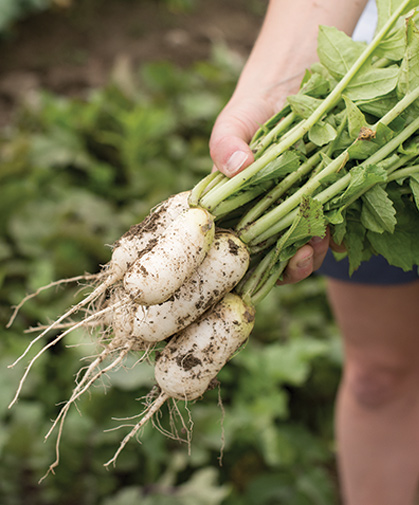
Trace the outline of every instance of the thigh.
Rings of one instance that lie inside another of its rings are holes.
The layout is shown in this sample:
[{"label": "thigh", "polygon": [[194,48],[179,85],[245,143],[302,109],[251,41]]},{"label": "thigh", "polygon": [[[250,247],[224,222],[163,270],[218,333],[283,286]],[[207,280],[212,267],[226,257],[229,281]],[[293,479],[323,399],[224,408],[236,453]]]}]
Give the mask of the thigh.
[{"label": "thigh", "polygon": [[329,278],[327,282],[330,303],[343,334],[346,359],[355,359],[359,362],[372,363],[379,363],[406,367],[412,370],[419,370],[419,280],[404,283],[383,285],[355,283]]}]

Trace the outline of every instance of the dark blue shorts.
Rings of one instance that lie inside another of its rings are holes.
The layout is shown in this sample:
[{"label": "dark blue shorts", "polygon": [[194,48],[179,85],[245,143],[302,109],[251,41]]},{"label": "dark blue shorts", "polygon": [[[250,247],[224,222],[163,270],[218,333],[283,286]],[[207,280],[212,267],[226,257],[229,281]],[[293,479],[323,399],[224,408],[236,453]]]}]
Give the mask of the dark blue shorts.
[{"label": "dark blue shorts", "polygon": [[336,279],[354,283],[367,284],[390,285],[407,283],[419,279],[418,271],[417,267],[407,273],[400,268],[389,265],[387,261],[381,256],[373,256],[370,260],[363,263],[360,266],[350,277],[349,274],[349,266],[347,257],[337,262],[330,249],[321,267],[316,273]]}]

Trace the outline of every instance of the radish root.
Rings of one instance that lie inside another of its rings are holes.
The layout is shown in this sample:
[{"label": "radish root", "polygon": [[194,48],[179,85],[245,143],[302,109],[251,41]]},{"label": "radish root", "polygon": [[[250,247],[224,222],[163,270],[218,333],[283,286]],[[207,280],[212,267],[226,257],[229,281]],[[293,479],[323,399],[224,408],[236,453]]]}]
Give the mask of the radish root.
[{"label": "radish root", "polygon": [[45,440],[47,440],[58,425],[58,433],[55,445],[55,449],[56,459],[49,467],[47,472],[40,481],[44,480],[50,473],[54,473],[54,469],[59,465],[60,457],[60,446],[65,419],[70,408],[92,385],[95,381],[120,365],[131,349],[130,345],[120,350],[117,358],[104,368],[95,373],[94,372],[96,368],[100,366],[113,351],[111,348],[107,347],[88,367],[82,379],[73,391],[72,395],[62,408],[53,423],[51,427],[45,436]]},{"label": "radish root", "polygon": [[7,324],[6,323],[6,328],[10,328],[17,316],[20,310],[25,303],[31,299],[36,297],[42,292],[53,287],[58,286],[63,284],[67,284],[84,280],[93,280],[98,278],[102,276],[102,273],[98,273],[96,274],[86,274],[60,280],[52,282],[46,285],[39,288],[34,292],[27,295],[21,300],[19,304],[15,306],[12,314]]},{"label": "radish root", "polygon": [[[76,324],[62,333],[61,333],[42,348],[30,361],[19,383],[16,393],[9,406],[10,409],[17,401],[20,395],[24,383],[33,365],[42,354],[50,348],[54,346],[71,332],[81,327],[85,324],[94,319],[101,316],[110,311],[123,304],[126,300],[122,299],[114,304],[107,307],[98,312],[94,313]],[[13,364],[9,365],[9,369],[13,367],[28,353],[29,349],[49,331],[55,326],[53,325],[59,321],[54,322],[50,326],[34,339],[33,339],[24,352]]]},{"label": "radish root", "polygon": [[124,438],[121,442],[119,447],[112,458],[107,462],[103,466],[107,467],[111,465],[115,466],[116,461],[119,455],[127,444],[137,433],[161,408],[164,404],[170,397],[165,393],[161,392],[151,405],[146,408],[141,419]]}]

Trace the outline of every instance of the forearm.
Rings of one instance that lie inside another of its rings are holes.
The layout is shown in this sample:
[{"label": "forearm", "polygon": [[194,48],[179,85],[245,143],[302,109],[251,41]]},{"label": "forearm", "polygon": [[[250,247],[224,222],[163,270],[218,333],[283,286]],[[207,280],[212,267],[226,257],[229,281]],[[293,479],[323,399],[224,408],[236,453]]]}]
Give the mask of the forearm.
[{"label": "forearm", "polygon": [[256,91],[265,93],[269,100],[279,102],[297,86],[306,68],[317,60],[317,34],[319,25],[334,26],[350,35],[355,27],[358,20],[368,0],[270,0],[262,28],[240,78],[234,96],[240,99],[250,95]]}]

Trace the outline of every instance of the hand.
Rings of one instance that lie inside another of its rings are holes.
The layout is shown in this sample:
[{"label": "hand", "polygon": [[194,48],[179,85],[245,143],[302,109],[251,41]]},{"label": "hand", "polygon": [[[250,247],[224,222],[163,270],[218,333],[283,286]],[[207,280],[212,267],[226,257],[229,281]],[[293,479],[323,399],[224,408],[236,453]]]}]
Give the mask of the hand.
[{"label": "hand", "polygon": [[278,282],[277,285],[286,284],[290,284],[298,282],[306,278],[321,266],[329,248],[330,236],[328,230],[325,237],[313,237],[307,244],[300,248],[294,256],[290,260],[285,271],[284,270],[283,280]]},{"label": "hand", "polygon": [[214,168],[219,170],[227,176],[232,177],[248,166],[255,160],[252,152],[248,145],[254,133],[258,128],[262,124],[274,114],[275,110],[273,104],[263,98],[243,99],[238,100],[233,97],[218,117],[215,123],[209,143],[211,157],[214,163]]},{"label": "hand", "polygon": [[[210,151],[215,167],[226,175],[230,177],[235,175],[252,163],[254,159],[253,154],[248,144],[257,128],[276,112],[274,105],[266,100],[256,98],[242,102],[233,98],[220,114],[215,124],[210,141]],[[300,248],[290,261],[284,273],[283,280],[277,284],[294,283],[301,281],[320,267],[326,255],[330,242],[330,235],[328,230],[324,238],[315,237],[307,244]]]}]

